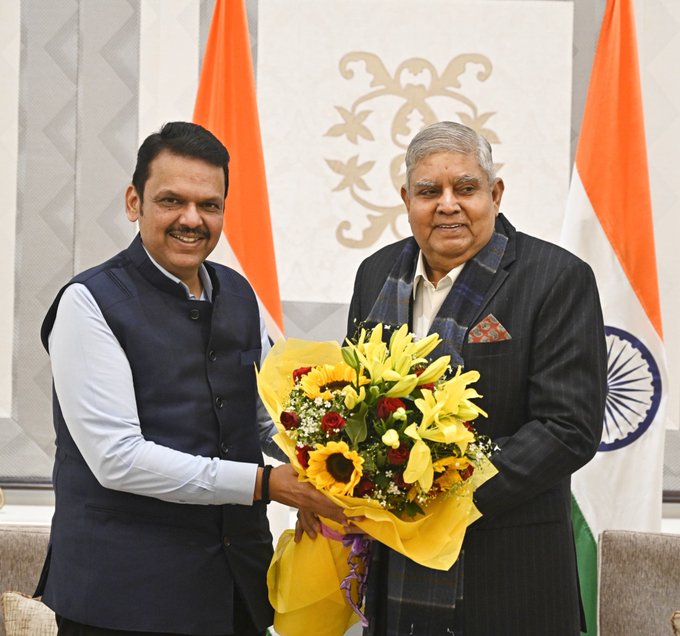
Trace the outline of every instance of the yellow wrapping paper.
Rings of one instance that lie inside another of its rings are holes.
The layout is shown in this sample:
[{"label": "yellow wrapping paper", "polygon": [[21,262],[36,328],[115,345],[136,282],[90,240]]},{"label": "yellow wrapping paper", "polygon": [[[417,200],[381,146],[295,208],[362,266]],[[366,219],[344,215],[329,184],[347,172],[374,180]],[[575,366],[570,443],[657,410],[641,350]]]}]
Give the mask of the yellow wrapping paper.
[{"label": "yellow wrapping paper", "polygon": [[269,599],[275,609],[274,629],[281,636],[338,636],[344,634],[348,628],[360,619],[347,602],[340,585],[350,569],[347,560],[349,549],[343,546],[342,542],[333,540],[320,535],[314,541],[305,534],[297,545],[293,540],[294,530],[286,530],[280,537],[274,557],[268,572]]},{"label": "yellow wrapping paper", "polygon": [[[297,544],[292,539],[293,531],[288,530],[280,537],[268,575],[269,595],[275,611],[275,629],[282,636],[341,636],[356,619],[356,615],[346,601],[339,584],[350,569],[346,561],[350,550],[340,542],[320,536],[313,540],[306,536]],[[344,508],[346,516],[364,518],[354,522],[366,534],[420,564],[434,569],[448,570],[458,558],[467,526],[481,516],[472,499],[473,490],[496,473],[495,467],[486,459],[476,469],[470,481],[450,495],[437,498],[425,508],[425,514],[409,520],[400,519],[376,502],[357,497],[326,495]],[[280,416],[286,399],[294,385],[292,372],[300,367],[324,364],[336,364],[343,360],[338,342],[315,342],[290,338],[277,341],[265,360],[258,375],[258,389],[263,402],[279,431],[275,439],[299,474],[301,480],[305,480],[304,471],[296,456],[294,442],[289,438],[280,422]],[[324,520],[330,527],[332,522]]]}]

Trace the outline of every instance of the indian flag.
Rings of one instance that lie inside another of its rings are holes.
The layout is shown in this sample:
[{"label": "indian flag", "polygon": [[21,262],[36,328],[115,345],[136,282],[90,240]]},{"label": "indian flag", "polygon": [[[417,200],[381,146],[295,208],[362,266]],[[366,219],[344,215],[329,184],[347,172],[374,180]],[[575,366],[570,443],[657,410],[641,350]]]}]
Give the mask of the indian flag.
[{"label": "indian flag", "polygon": [[264,163],[255,90],[255,84],[244,0],[216,0],[209,34],[202,66],[194,113],[194,121],[208,129],[222,141],[230,152],[230,181],[224,221],[224,231],[227,241],[226,263],[247,277],[265,310],[265,317],[270,337],[275,340],[283,334],[283,321],[279,292]]},{"label": "indian flag", "polygon": [[608,347],[608,391],[602,440],[596,457],[572,477],[573,511],[580,577],[590,636],[596,634],[597,588],[596,541],[604,529],[659,531],[661,518],[666,376],[654,241],[633,6],[633,0],[608,0],[595,55],[561,239],[562,245],[588,262],[594,269],[602,301]]}]

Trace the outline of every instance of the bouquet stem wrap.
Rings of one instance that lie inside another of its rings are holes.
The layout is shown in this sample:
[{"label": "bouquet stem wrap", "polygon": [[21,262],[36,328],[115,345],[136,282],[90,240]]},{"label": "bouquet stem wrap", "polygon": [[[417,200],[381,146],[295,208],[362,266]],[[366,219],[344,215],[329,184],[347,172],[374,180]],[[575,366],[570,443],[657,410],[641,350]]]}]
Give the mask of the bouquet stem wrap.
[{"label": "bouquet stem wrap", "polygon": [[[360,604],[364,597],[367,580],[367,573],[370,561],[370,541],[364,533],[354,533],[344,534],[335,530],[324,524],[321,524],[321,534],[326,538],[342,542],[344,546],[350,548],[347,560],[349,567],[349,572],[344,578],[340,585],[348,602],[361,621],[363,627],[368,627],[368,621],[362,611]],[[353,590],[353,583],[355,584],[357,601],[355,600]]]}]

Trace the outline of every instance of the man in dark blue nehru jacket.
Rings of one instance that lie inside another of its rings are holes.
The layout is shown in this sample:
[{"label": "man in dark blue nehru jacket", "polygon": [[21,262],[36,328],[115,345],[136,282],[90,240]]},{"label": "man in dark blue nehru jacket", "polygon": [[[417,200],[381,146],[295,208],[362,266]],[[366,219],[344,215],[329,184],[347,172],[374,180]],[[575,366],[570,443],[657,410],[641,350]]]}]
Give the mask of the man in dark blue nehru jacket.
[{"label": "man in dark blue nehru jacket", "polygon": [[222,231],[225,199],[228,187],[228,151],[210,132],[195,124],[174,121],[148,137],[140,147],[133,179],[124,196],[128,220],[139,223],[139,233],[128,248],[109,260],[76,276],[59,292],[43,324],[42,339],[50,354],[54,383],[54,423],[56,431],[56,457],[53,477],[56,501],[49,553],[38,592],[56,613],[60,635],[165,634],[253,636],[264,634],[273,619],[266,588],[266,571],[273,551],[265,507],[270,499],[343,521],[342,511],[310,485],[300,483],[290,465],[264,466],[262,451],[284,460],[271,438],[275,430],[257,396],[255,370],[270,346],[256,297],[246,280],[229,268],[206,261]]}]

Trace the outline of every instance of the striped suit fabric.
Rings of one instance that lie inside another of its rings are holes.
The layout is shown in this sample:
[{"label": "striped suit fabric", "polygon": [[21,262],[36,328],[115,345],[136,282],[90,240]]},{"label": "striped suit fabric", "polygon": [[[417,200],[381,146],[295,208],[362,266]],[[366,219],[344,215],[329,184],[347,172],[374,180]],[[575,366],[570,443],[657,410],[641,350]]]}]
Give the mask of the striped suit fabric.
[{"label": "striped suit fabric", "polygon": [[[372,636],[463,634],[467,636],[578,636],[583,622],[571,523],[570,475],[593,456],[600,442],[606,391],[606,349],[601,309],[594,275],[587,264],[560,247],[517,231],[502,214],[498,217],[495,228],[509,237],[504,257],[477,313],[467,325],[468,331],[489,313],[496,317],[512,338],[495,342],[464,342],[462,353],[466,370],[477,369],[482,376],[475,387],[483,397],[481,404],[490,417],[477,419],[476,426],[501,447],[493,460],[500,473],[477,490],[474,500],[484,516],[470,527],[464,542],[463,602],[455,613],[445,609],[452,602],[426,587],[442,585],[440,574],[409,562],[402,568],[390,566],[390,556],[378,554],[369,583],[368,610],[373,620],[366,633]],[[348,321],[349,334],[368,314],[403,246],[403,241],[385,247],[366,259],[358,269]],[[418,604],[417,611],[405,612],[398,607],[403,600]],[[440,612],[448,616],[440,623],[432,617]]]}]

